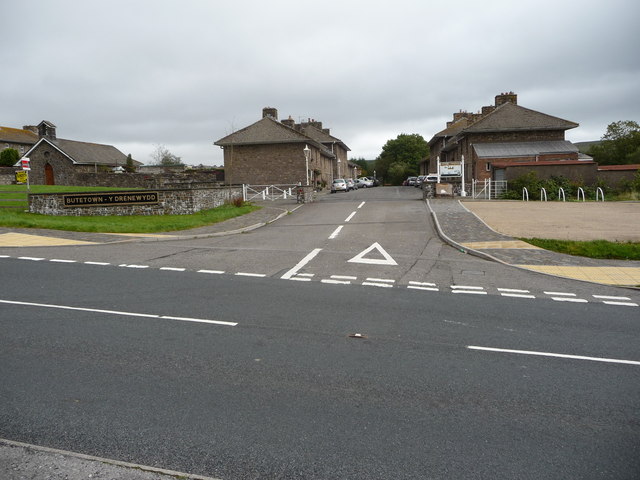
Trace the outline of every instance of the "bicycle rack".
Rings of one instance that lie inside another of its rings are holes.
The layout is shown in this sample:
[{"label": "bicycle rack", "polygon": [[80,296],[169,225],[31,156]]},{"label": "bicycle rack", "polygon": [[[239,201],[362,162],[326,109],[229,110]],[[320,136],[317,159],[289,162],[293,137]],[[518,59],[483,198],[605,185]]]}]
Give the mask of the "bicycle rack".
[{"label": "bicycle rack", "polygon": [[597,187],[596,194],[596,201],[599,201],[599,195],[601,195],[602,199],[601,201],[604,202],[605,200],[604,196],[604,192],[602,188],[601,187]]},{"label": "bicycle rack", "polygon": [[[522,200],[524,201],[529,201],[529,195],[528,191],[526,187],[523,187],[523,196]],[[525,199],[526,196],[526,200]]]},{"label": "bicycle rack", "polygon": [[[547,193],[545,188],[543,187],[540,192],[540,201],[545,201],[546,203],[547,199]],[[543,199],[544,197],[544,200]]]},{"label": "bicycle rack", "polygon": [[563,202],[566,202],[566,198],[564,189],[561,187],[558,192],[558,200],[562,199]]},{"label": "bicycle rack", "polygon": [[581,187],[578,188],[577,200],[580,201],[580,196],[582,193],[582,201],[584,202],[586,201],[584,189]]}]

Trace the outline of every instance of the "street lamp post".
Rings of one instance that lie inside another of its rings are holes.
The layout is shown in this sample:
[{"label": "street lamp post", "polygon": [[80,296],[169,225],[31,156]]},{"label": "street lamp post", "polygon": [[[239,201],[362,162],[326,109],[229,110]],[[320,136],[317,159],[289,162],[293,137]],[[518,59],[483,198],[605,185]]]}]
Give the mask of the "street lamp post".
[{"label": "street lamp post", "polygon": [[309,183],[309,160],[310,150],[307,144],[305,147],[303,150],[305,156],[305,160],[306,184],[308,187]]},{"label": "street lamp post", "polygon": [[337,160],[338,174],[338,178],[341,178],[340,173],[340,166],[341,160],[339,159]]}]

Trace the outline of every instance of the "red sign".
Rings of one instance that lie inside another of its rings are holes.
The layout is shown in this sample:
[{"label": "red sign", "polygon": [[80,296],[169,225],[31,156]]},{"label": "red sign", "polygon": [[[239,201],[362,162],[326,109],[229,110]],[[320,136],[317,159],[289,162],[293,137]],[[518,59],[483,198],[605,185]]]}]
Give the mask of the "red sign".
[{"label": "red sign", "polygon": [[21,161],[21,165],[23,170],[31,170],[30,167],[30,160],[27,158],[23,158]]}]

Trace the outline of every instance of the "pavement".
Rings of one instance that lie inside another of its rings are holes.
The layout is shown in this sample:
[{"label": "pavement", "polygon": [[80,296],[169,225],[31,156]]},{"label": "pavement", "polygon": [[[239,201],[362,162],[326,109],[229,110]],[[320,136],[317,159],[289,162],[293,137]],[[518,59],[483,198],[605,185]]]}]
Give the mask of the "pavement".
[{"label": "pavement", "polygon": [[[564,207],[555,202],[542,207],[535,203],[514,205],[502,201],[480,202],[445,198],[426,200],[438,233],[443,240],[461,251],[512,266],[556,276],[611,285],[640,287],[640,261],[599,260],[560,254],[540,249],[515,238],[545,237],[550,238],[570,222],[572,234],[579,238],[580,232],[589,229],[604,219],[618,231],[601,233],[610,239],[625,238],[640,242],[640,203],[625,205],[610,203],[600,216],[588,215],[582,223],[575,221],[577,214],[574,207]],[[0,478],[11,480],[77,480],[94,478],[144,480],[180,478],[198,480],[214,480],[206,477],[117,461],[0,439]],[[110,234],[29,229],[0,228],[0,247],[27,248],[31,246],[47,246],[105,244],[118,242],[147,241],[210,237],[235,234],[261,227],[301,207],[290,200],[261,203],[262,209],[218,224],[186,231],[155,234]],[[503,229],[518,224],[520,229],[512,237],[495,229]]]}]

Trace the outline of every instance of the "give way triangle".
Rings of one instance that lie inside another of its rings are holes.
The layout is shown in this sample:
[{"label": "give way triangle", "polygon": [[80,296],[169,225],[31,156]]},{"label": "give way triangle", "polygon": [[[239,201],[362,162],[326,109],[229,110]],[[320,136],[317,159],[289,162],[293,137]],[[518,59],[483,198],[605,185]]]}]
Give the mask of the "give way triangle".
[{"label": "give way triangle", "polygon": [[[366,249],[360,253],[349,260],[347,262],[356,263],[372,264],[383,265],[397,265],[397,262],[376,242]],[[383,258],[365,258],[366,255],[373,251],[373,250],[377,250]]]}]

